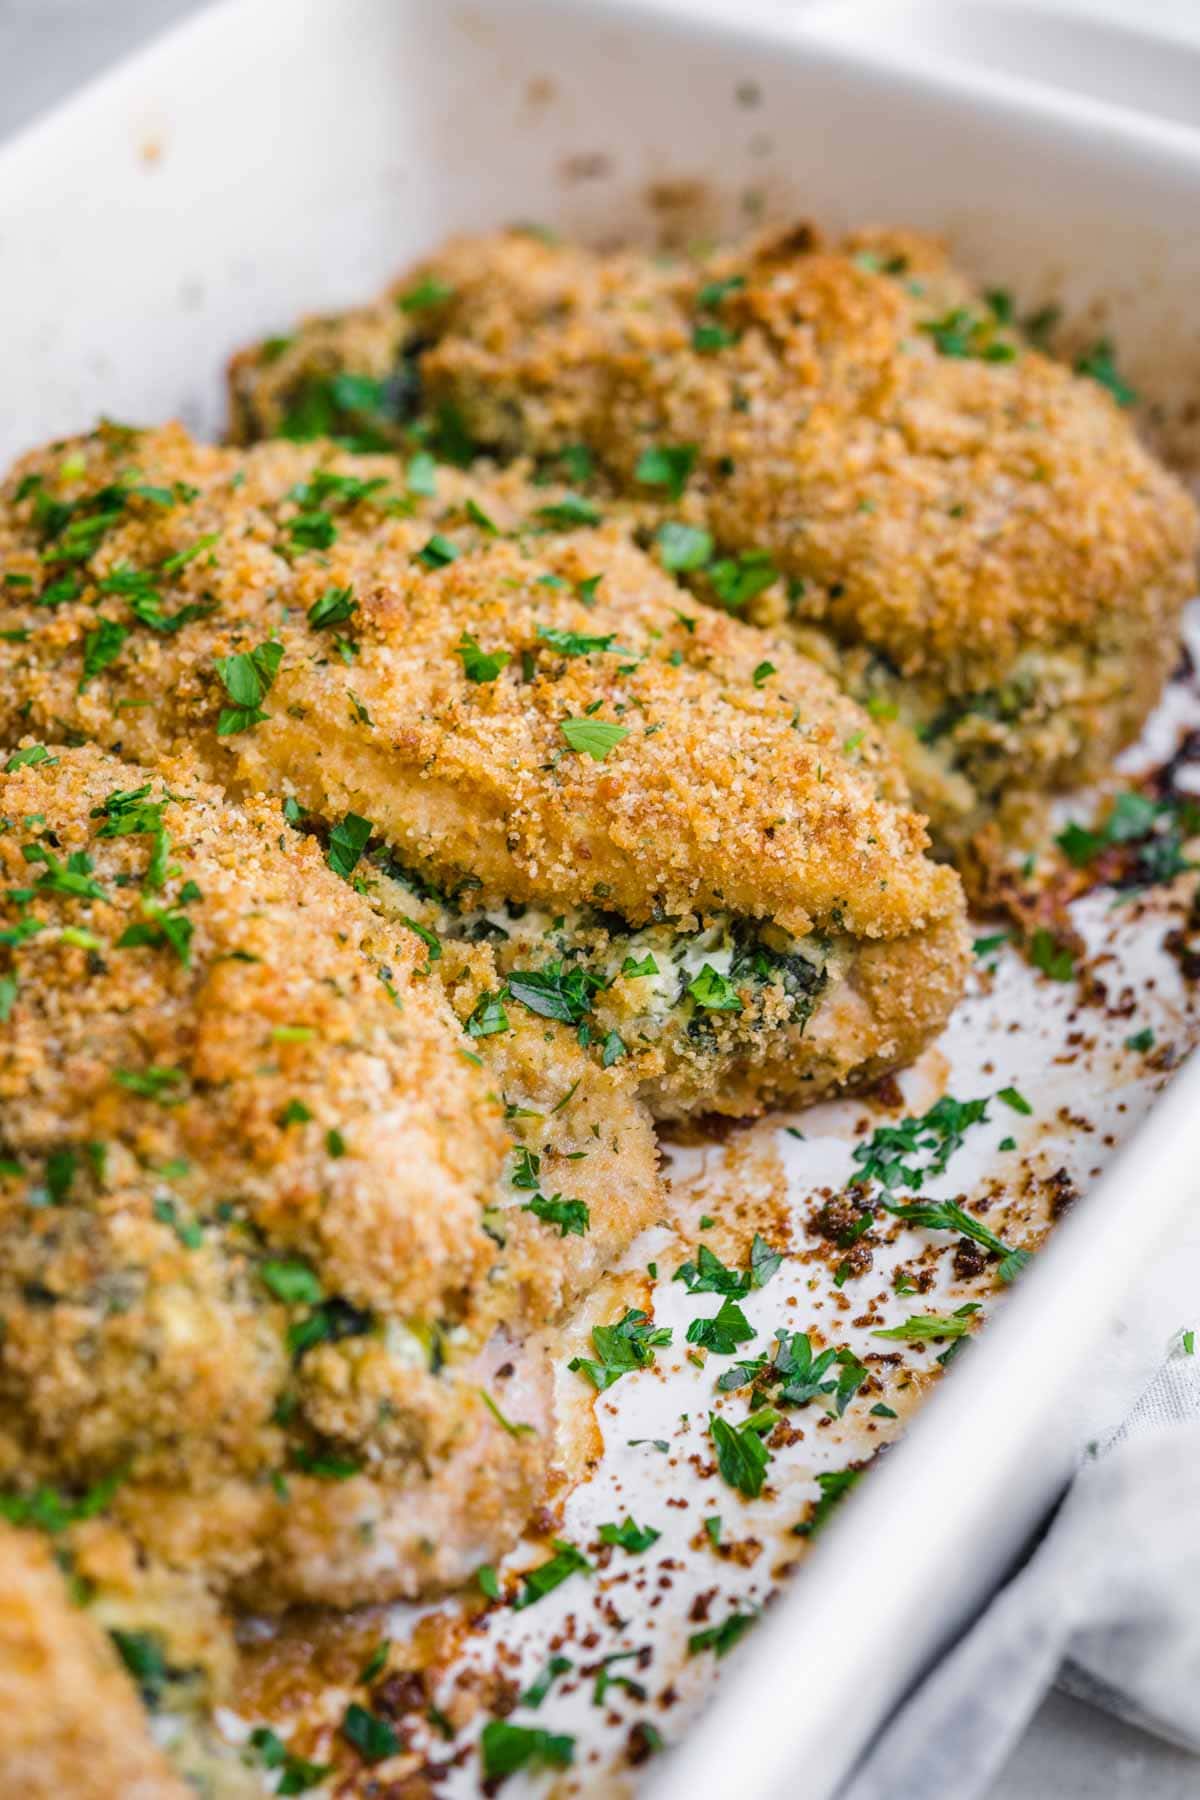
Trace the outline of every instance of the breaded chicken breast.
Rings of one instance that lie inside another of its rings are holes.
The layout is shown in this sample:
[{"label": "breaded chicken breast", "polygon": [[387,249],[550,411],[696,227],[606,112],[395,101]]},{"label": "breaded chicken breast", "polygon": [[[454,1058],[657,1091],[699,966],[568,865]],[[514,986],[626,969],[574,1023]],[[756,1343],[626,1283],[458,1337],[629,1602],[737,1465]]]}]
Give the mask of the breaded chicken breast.
[{"label": "breaded chicken breast", "polygon": [[153,766],[182,748],[234,793],[284,796],[293,816],[325,835],[334,865],[395,901],[406,887],[438,910],[415,950],[437,960],[441,935],[490,943],[502,980],[466,1019],[481,1048],[526,1016],[571,1029],[609,1069],[631,1066],[658,1116],[750,1111],[871,1079],[913,1056],[943,1023],[964,979],[962,896],[956,876],[925,857],[926,835],[877,730],[810,659],[691,598],[589,502],[527,484],[518,471],[480,483],[418,455],[398,482],[395,461],[274,443],[243,453],[197,447],[178,429],[133,436],[108,429],[26,459],[7,484],[0,509],[6,628],[0,650],[0,736],[88,737]]},{"label": "breaded chicken breast", "polygon": [[[179,764],[154,777],[98,751],[25,744],[1,773],[0,1070],[0,1487],[15,1503],[45,1483],[72,1496],[107,1483],[106,1512],[150,1558],[260,1608],[310,1600],[349,1605],[452,1586],[513,1542],[540,1490],[550,1440],[545,1353],[529,1335],[595,1276],[597,1255],[614,1256],[659,1209],[652,1131],[626,1071],[596,1068],[563,1027],[548,1026],[513,1099],[459,1026],[414,931],[387,927],[271,802],[251,798],[237,808]],[[511,1178],[528,1164],[529,1143],[575,1202],[573,1233]],[[514,1141],[504,1115],[517,1100],[529,1113]]]},{"label": "breaded chicken breast", "polygon": [[[211,1708],[233,1700],[233,1630],[201,1583],[148,1563],[128,1537],[98,1515],[99,1490],[75,1502],[43,1486],[28,1499],[24,1513],[7,1497],[4,1510],[22,1518],[27,1530],[0,1524],[0,1793],[35,1800],[179,1800],[200,1793],[214,1800],[249,1800],[263,1790],[238,1753],[212,1726]],[[160,1714],[156,1737],[150,1736],[150,1714]]]},{"label": "breaded chicken breast", "polygon": [[893,734],[941,847],[961,854],[975,829],[1011,794],[1095,778],[1144,722],[1178,653],[1180,608],[1194,589],[1195,509],[1182,488],[1143,448],[1109,392],[1034,351],[1012,325],[1006,296],[984,297],[950,266],[939,244],[909,233],[862,234],[831,247],[806,225],[682,267],[637,254],[602,256],[523,233],[454,241],[363,310],[307,321],[294,336],[238,356],[230,371],[235,436],[332,434],[377,445],[435,431],[463,453],[533,456],[627,498],[665,566],[683,572],[701,598],[785,631],[823,661]]},{"label": "breaded chicken breast", "polygon": [[182,1800],[190,1792],[150,1738],[143,1708],[108,1636],[84,1610],[71,1604],[48,1539],[0,1524],[0,1792],[26,1800]]}]

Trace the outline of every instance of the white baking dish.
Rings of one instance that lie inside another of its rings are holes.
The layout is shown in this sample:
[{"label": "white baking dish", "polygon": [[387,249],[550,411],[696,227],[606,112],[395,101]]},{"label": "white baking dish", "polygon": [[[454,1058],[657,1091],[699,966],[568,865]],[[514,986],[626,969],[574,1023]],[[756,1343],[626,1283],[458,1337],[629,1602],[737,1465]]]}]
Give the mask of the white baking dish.
[{"label": "white baking dish", "polygon": [[[737,228],[749,212],[803,210],[830,224],[895,220],[946,231],[971,269],[1035,304],[1052,293],[1076,313],[1094,312],[1118,338],[1132,379],[1170,408],[1200,369],[1199,137],[1183,123],[1156,124],[1088,97],[971,73],[951,52],[925,70],[890,65],[865,33],[839,50],[835,33],[854,22],[854,6],[723,22],[629,5],[414,0],[247,0],[215,7],[36,126],[0,153],[0,268],[4,273],[0,455],[89,424],[98,412],[141,421],[176,413],[204,433],[221,426],[220,365],[232,347],[296,314],[358,298],[449,231],[529,216],[590,237],[652,231],[670,217],[687,230]],[[720,1698],[655,1772],[655,1794],[826,1795],[915,1672],[994,1580],[1062,1481],[1076,1443],[1074,1394],[1142,1254],[1199,1193],[1200,1066],[1184,1069],[893,1455],[831,1526],[803,1575],[727,1668]],[[1131,1371],[1152,1361],[1171,1318],[1140,1342]]]}]

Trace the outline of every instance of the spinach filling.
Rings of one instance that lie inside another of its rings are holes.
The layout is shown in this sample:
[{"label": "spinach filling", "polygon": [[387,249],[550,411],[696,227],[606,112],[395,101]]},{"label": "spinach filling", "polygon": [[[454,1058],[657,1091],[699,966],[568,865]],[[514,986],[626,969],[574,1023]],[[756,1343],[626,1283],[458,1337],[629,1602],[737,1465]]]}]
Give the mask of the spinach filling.
[{"label": "spinach filling", "polygon": [[719,915],[701,927],[685,931],[670,919],[635,927],[618,914],[588,906],[559,914],[513,901],[489,909],[473,904],[473,883],[449,897],[401,868],[384,852],[373,858],[376,867],[421,902],[418,918],[407,921],[428,942],[455,941],[490,945],[504,984],[499,994],[485,995],[470,1031],[480,1036],[508,1028],[507,1012],[512,1006],[573,1027],[581,1044],[602,1047],[606,1064],[634,1046],[673,1037],[693,1048],[727,1045],[731,1033],[748,1034],[761,1029],[804,1028],[829,980],[830,943],[814,935],[799,941],[770,922]]}]

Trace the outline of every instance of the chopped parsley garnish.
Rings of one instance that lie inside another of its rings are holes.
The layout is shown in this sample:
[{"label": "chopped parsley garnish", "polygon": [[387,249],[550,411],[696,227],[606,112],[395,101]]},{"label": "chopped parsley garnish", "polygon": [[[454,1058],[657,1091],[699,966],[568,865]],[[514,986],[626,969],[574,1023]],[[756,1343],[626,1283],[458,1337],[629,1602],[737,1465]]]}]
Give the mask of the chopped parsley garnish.
[{"label": "chopped parsley garnish", "polygon": [[[185,967],[190,964],[190,945],[194,930],[193,923],[180,908],[164,905],[143,894],[139,902],[143,920],[129,924],[117,940],[117,948],[139,947],[170,948]],[[181,901],[188,897],[186,884],[180,895]]]},{"label": "chopped parsley garnish", "polygon": [[445,567],[457,560],[461,553],[459,547],[444,534],[434,533],[417,555],[416,560],[433,570]]},{"label": "chopped parsley garnish", "polygon": [[354,1747],[365,1762],[374,1765],[398,1753],[402,1747],[401,1740],[390,1724],[359,1704],[351,1703],[347,1708],[340,1726],[341,1735]]},{"label": "chopped parsley garnish", "polygon": [[116,661],[129,635],[128,628],[110,619],[102,618],[96,626],[85,634],[83,650],[83,664],[80,691],[84,689],[92,679]]},{"label": "chopped parsley garnish", "polygon": [[741,276],[734,276],[706,282],[699,290],[696,296],[697,310],[710,311],[718,310],[728,296],[743,289],[745,285],[745,278]]},{"label": "chopped parsley garnish", "polygon": [[927,1341],[940,1338],[960,1338],[970,1334],[972,1317],[980,1310],[979,1303],[971,1301],[948,1315],[924,1314],[912,1315],[901,1324],[890,1328],[873,1330],[872,1337],[903,1341]]},{"label": "chopped parsley garnish", "polygon": [[1148,1027],[1124,1039],[1124,1047],[1128,1050],[1141,1053],[1147,1052],[1153,1048],[1155,1041],[1155,1034],[1152,1028]]},{"label": "chopped parsley garnish", "polygon": [[662,1535],[657,1529],[647,1526],[639,1526],[630,1515],[621,1523],[604,1523],[599,1526],[598,1533],[600,1540],[605,1544],[620,1548],[631,1554],[645,1553]]},{"label": "chopped parsley garnish", "polygon": [[521,1610],[539,1601],[574,1574],[592,1572],[593,1565],[585,1555],[569,1542],[555,1539],[553,1543],[555,1555],[537,1568],[521,1574],[522,1591],[514,1603],[514,1610]]},{"label": "chopped parsley garnish", "polygon": [[362,856],[374,828],[372,822],[354,813],[348,813],[341,822],[330,831],[327,857],[328,865],[333,871],[344,878],[349,879]]},{"label": "chopped parsley garnish", "polygon": [[837,1506],[854,1487],[863,1473],[862,1469],[848,1468],[844,1470],[818,1473],[815,1478],[820,1490],[819,1498],[813,1503],[808,1518],[795,1526],[793,1530],[796,1536],[813,1536],[821,1529]]},{"label": "chopped parsley garnish", "polygon": [[745,1296],[753,1289],[764,1287],[778,1269],[783,1259],[781,1253],[773,1250],[761,1235],[756,1233],[752,1242],[748,1270],[740,1271],[729,1268],[705,1245],[699,1245],[696,1262],[686,1261],[676,1269],[673,1279],[683,1281],[690,1294],[713,1293],[735,1297]]},{"label": "chopped parsley garnish", "polygon": [[564,446],[558,453],[557,459],[568,480],[578,486],[585,486],[592,478],[595,472],[595,459],[589,447],[581,443]]},{"label": "chopped parsley garnish", "polygon": [[1195,866],[1183,853],[1184,841],[1200,832],[1200,802],[1189,796],[1156,800],[1135,790],[1119,794],[1102,826],[1094,831],[1070,822],[1055,840],[1074,867],[1085,867],[1107,850],[1126,848],[1128,869],[1121,876],[1117,885],[1128,888],[1168,882]]},{"label": "chopped parsley garnish", "polygon": [[710,1413],[709,1428],[716,1449],[719,1473],[729,1485],[749,1498],[757,1498],[761,1493],[770,1456],[764,1439],[779,1421],[781,1415],[772,1407],[766,1406],[758,1409],[736,1427],[719,1415]]},{"label": "chopped parsley garnish", "polygon": [[304,549],[324,550],[331,547],[337,538],[338,532],[332,516],[328,510],[317,507],[296,514],[289,522],[289,534],[294,545]]},{"label": "chopped parsley garnish", "polygon": [[708,320],[700,320],[693,326],[692,341],[693,348],[702,353],[712,353],[735,344],[738,340],[738,334],[730,328],[718,321]]},{"label": "chopped parsley garnish", "polygon": [[679,501],[698,457],[697,445],[691,444],[674,446],[649,446],[640,454],[634,472],[636,480],[646,486],[665,487],[673,500]]},{"label": "chopped parsley garnish", "polygon": [[397,298],[396,305],[403,312],[410,314],[422,311],[443,304],[454,296],[455,288],[434,276],[424,278],[408,291]]},{"label": "chopped parsley garnish", "polygon": [[169,1673],[163,1641],[159,1633],[147,1631],[134,1631],[111,1627],[109,1635],[126,1669],[137,1685],[146,1705],[153,1709],[160,1701],[167,1683]]},{"label": "chopped parsley garnish", "polygon": [[38,893],[53,893],[73,898],[103,900],[107,898],[105,890],[91,875],[93,864],[86,852],[80,851],[71,852],[64,863],[41,843],[22,844],[22,855],[28,864],[42,863],[45,871],[38,876],[35,885]]},{"label": "chopped parsley garnish", "polygon": [[0,1516],[14,1525],[39,1529],[53,1536],[77,1522],[97,1516],[107,1508],[124,1478],[122,1471],[100,1479],[76,1499],[48,1486],[38,1486],[30,1494],[0,1493]]},{"label": "chopped parsley garnish", "polygon": [[362,1472],[358,1462],[328,1451],[295,1448],[291,1457],[292,1466],[298,1471],[319,1480],[335,1482],[350,1480]]},{"label": "chopped parsley garnish", "polygon": [[465,675],[468,681],[475,684],[487,684],[495,681],[511,660],[511,652],[502,650],[489,653],[482,650],[476,638],[464,629],[454,652],[461,658]]},{"label": "chopped parsley garnish", "polygon": [[1018,356],[1016,346],[1010,341],[996,335],[997,327],[1005,322],[992,310],[990,316],[973,314],[967,307],[956,307],[937,320],[921,322],[918,329],[930,336],[938,353],[949,358],[982,360],[992,362],[1011,362]]},{"label": "chopped parsley garnish", "polygon": [[273,1296],[285,1304],[317,1305],[324,1299],[324,1293],[319,1279],[308,1264],[297,1259],[268,1259],[259,1267],[260,1278]]},{"label": "chopped parsley garnish", "polygon": [[196,1221],[187,1219],[181,1216],[176,1202],[170,1196],[159,1196],[154,1199],[152,1207],[153,1215],[157,1221],[169,1227],[184,1246],[189,1249],[199,1248],[204,1240],[202,1228]]},{"label": "chopped parsley garnish", "polygon": [[743,1004],[732,982],[706,962],[697,974],[688,984],[687,991],[699,1006],[705,1010],[740,1013],[743,1009]]},{"label": "chopped parsley garnish", "polygon": [[590,1227],[590,1211],[586,1203],[578,1200],[564,1200],[560,1194],[547,1198],[539,1193],[523,1206],[521,1210],[529,1212],[546,1223],[558,1226],[561,1238],[571,1235],[586,1235]]},{"label": "chopped parsley garnish", "polygon": [[615,723],[592,718],[570,718],[560,721],[560,729],[567,742],[573,750],[587,755],[597,762],[603,761],[609,752],[629,735],[629,728]]},{"label": "chopped parsley garnish", "polygon": [[480,1566],[475,1572],[475,1580],[480,1592],[488,1599],[497,1602],[502,1599],[502,1595],[497,1571],[494,1565],[486,1564]]},{"label": "chopped parsley garnish", "polygon": [[757,1621],[760,1615],[754,1611],[744,1613],[735,1608],[719,1625],[709,1627],[688,1636],[688,1653],[692,1656],[711,1649],[718,1659],[725,1656]]},{"label": "chopped parsley garnish", "polygon": [[629,955],[625,957],[621,970],[623,976],[641,977],[654,975],[659,972],[657,964],[652,954],[648,954],[639,962]]},{"label": "chopped parsley garnish", "polygon": [[737,612],[778,579],[779,573],[767,551],[752,549],[736,557],[719,559],[708,566],[707,574],[717,599],[727,611]]},{"label": "chopped parsley garnish", "polygon": [[538,970],[513,970],[506,980],[505,995],[539,1016],[574,1025],[580,1024],[590,1012],[594,994],[604,988],[603,979],[577,963],[566,965],[560,957]]},{"label": "chopped parsley garnish", "polygon": [[666,521],[659,527],[656,538],[661,564],[667,571],[684,572],[698,569],[707,564],[713,553],[714,543],[711,534],[705,529],[676,521]]},{"label": "chopped parsley garnish", "polygon": [[540,1155],[524,1146],[517,1146],[513,1151],[514,1165],[511,1181],[514,1187],[522,1190],[537,1191],[540,1186]]},{"label": "chopped parsley garnish", "polygon": [[273,685],[284,654],[283,645],[268,640],[251,651],[216,659],[217,672],[232,705],[221,710],[217,726],[218,736],[233,735],[266,720],[269,716],[262,708],[262,702]]},{"label": "chopped parsley garnish", "polygon": [[320,1343],[337,1343],[347,1338],[367,1335],[372,1329],[373,1315],[336,1296],[313,1306],[305,1316],[290,1323],[286,1333],[287,1349],[297,1363],[308,1351]]},{"label": "chopped parsley garnish", "polygon": [[1074,953],[1070,947],[1059,942],[1050,930],[1039,926],[1033,933],[1029,946],[1030,958],[1034,966],[1051,979],[1062,982],[1072,981],[1075,973]]},{"label": "chopped parsley garnish", "polygon": [[518,1704],[534,1709],[538,1708],[546,1698],[555,1681],[572,1669],[573,1665],[570,1659],[559,1655],[552,1655],[546,1664],[527,1688],[519,1697]]},{"label": "chopped parsley garnish", "polygon": [[184,1073],[178,1068],[151,1066],[140,1071],[119,1068],[114,1071],[113,1078],[116,1084],[141,1097],[153,1099],[164,1105],[176,1104],[183,1097],[174,1091],[184,1083]]},{"label": "chopped parsley garnish", "polygon": [[492,519],[473,497],[468,497],[465,503],[464,510],[468,519],[482,530],[490,535],[500,535],[500,529]]},{"label": "chopped parsley garnish", "polygon": [[162,809],[166,804],[166,799],[147,799],[152,787],[146,780],[140,788],[115,788],[87,815],[92,819],[103,819],[104,823],[97,827],[96,837],[141,837],[146,833],[163,832]]},{"label": "chopped parsley garnish", "polygon": [[559,501],[539,508],[536,514],[537,519],[549,528],[569,530],[576,527],[596,526],[601,522],[602,515],[592,503],[573,493],[566,493]]},{"label": "chopped parsley garnish", "polygon": [[913,1204],[899,1205],[883,1201],[884,1210],[908,1223],[932,1229],[954,1232],[971,1239],[1001,1258],[1000,1276],[1005,1283],[1011,1282],[1030,1260],[1030,1253],[1008,1245],[955,1202],[919,1201]]},{"label": "chopped parsley garnish", "polygon": [[484,1780],[499,1783],[523,1768],[563,1769],[572,1765],[576,1740],[571,1735],[554,1733],[542,1728],[521,1727],[506,1720],[492,1719],[484,1726],[480,1740]]},{"label": "chopped parsley garnish", "polygon": [[1107,389],[1121,408],[1129,408],[1137,402],[1138,394],[1121,376],[1116,366],[1114,347],[1108,339],[1100,339],[1079,357],[1074,364],[1074,372],[1091,378]]},{"label": "chopped parsley garnish", "polygon": [[419,451],[409,459],[406,474],[406,487],[410,494],[431,497],[436,493],[437,465],[434,457],[429,451]]},{"label": "chopped parsley garnish", "polygon": [[17,750],[9,756],[4,765],[4,773],[12,773],[22,767],[43,765],[54,766],[59,759],[51,756],[46,746],[39,743]]},{"label": "chopped parsley garnish", "polygon": [[275,1793],[281,1796],[299,1795],[320,1784],[331,1771],[331,1765],[323,1765],[303,1759],[289,1750],[283,1740],[270,1727],[257,1727],[250,1733],[249,1743],[263,1768],[279,1772],[280,1778],[274,1789]]},{"label": "chopped parsley garnish", "polygon": [[330,586],[325,592],[307,611],[308,624],[315,629],[323,629],[347,623],[352,619],[357,608],[357,604],[352,586],[338,587]]},{"label": "chopped parsley garnish", "polygon": [[1033,1108],[1028,1099],[1013,1086],[1008,1086],[998,1091],[996,1097],[1002,1102],[1016,1112],[1028,1116],[1033,1114]]},{"label": "chopped parsley garnish", "polygon": [[692,1320],[686,1335],[687,1342],[720,1355],[732,1355],[739,1345],[752,1339],[755,1333],[735,1299],[726,1296],[714,1317]]},{"label": "chopped parsley garnish", "polygon": [[873,1180],[889,1190],[898,1187],[919,1188],[925,1178],[944,1173],[954,1152],[962,1145],[968,1127],[987,1120],[987,1099],[962,1101],[943,1095],[925,1115],[905,1117],[898,1124],[878,1127],[867,1142],[855,1147],[852,1159],[861,1166],[853,1180],[861,1185]]},{"label": "chopped parsley garnish", "polygon": [[[418,921],[407,916],[401,916],[397,921],[415,934],[426,946],[429,952],[429,963],[439,960],[442,955],[442,944],[435,932]],[[422,972],[428,972],[428,963]]]},{"label": "chopped parsley garnish", "polygon": [[480,1038],[509,1031],[510,1025],[504,1006],[502,994],[485,993],[480,996],[466,1022],[465,1029],[471,1037]]},{"label": "chopped parsley garnish", "polygon": [[758,664],[753,672],[752,679],[753,685],[756,689],[760,689],[768,678],[777,672],[776,666],[766,660]]},{"label": "chopped parsley garnish", "polygon": [[507,1435],[515,1439],[537,1435],[536,1428],[527,1422],[513,1421],[507,1417],[493,1398],[485,1389],[479,1389],[479,1393],[488,1410]]},{"label": "chopped parsley garnish", "polygon": [[538,626],[537,634],[539,639],[566,657],[575,657],[606,652],[615,640],[615,634],[589,636],[570,631]]},{"label": "chopped parsley garnish", "polygon": [[833,1396],[832,1413],[840,1418],[868,1375],[868,1370],[849,1348],[829,1348],[816,1353],[806,1332],[789,1333],[783,1328],[776,1331],[776,1347],[772,1360],[762,1357],[735,1365],[718,1379],[718,1391],[730,1391],[750,1383],[776,1384],[775,1403],[789,1407],[803,1407],[819,1396]]},{"label": "chopped parsley garnish", "polygon": [[617,1687],[628,1693],[635,1699],[640,1701],[645,1699],[646,1691],[643,1685],[630,1677],[612,1672],[614,1665],[624,1662],[639,1659],[642,1653],[636,1649],[613,1652],[602,1658],[596,1670],[592,1693],[592,1705],[598,1707],[604,1705],[610,1688]]},{"label": "chopped parsley garnish", "polygon": [[630,1308],[615,1325],[593,1327],[591,1334],[596,1360],[575,1356],[568,1365],[568,1369],[581,1373],[599,1391],[603,1392],[626,1374],[653,1364],[655,1348],[668,1346],[672,1340],[672,1329],[653,1325],[644,1311]]}]

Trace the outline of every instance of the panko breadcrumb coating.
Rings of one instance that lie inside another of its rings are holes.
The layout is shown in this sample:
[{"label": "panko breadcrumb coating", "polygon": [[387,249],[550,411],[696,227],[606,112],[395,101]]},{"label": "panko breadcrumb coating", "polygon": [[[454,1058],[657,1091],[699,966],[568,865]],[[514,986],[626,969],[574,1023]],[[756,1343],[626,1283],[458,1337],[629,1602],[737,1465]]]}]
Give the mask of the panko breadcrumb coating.
[{"label": "panko breadcrumb coating", "polygon": [[[962,898],[956,876],[926,859],[923,825],[904,805],[904,783],[873,725],[810,660],[691,599],[596,508],[509,474],[479,483],[421,456],[398,480],[395,461],[275,443],[244,453],[196,446],[178,429],[134,435],[110,428],[26,458],[7,484],[0,512],[6,635],[0,647],[0,736],[89,737],[151,767],[185,747],[204,772],[238,794],[278,794],[364,885],[438,898],[438,934],[490,940],[504,979],[505,1009],[573,1028],[610,1068],[630,1060],[659,1115],[751,1110],[873,1077],[913,1056],[944,1021],[963,980]],[[518,908],[543,910],[547,929],[522,962],[506,923]],[[483,996],[466,1029],[480,1043],[504,1030]]]},{"label": "panko breadcrumb coating", "polygon": [[64,1580],[48,1541],[0,1524],[0,1791],[17,1800],[146,1800],[183,1800],[191,1791],[174,1772],[147,1732],[145,1714],[111,1641],[91,1617],[68,1601]]},{"label": "panko breadcrumb coating", "polygon": [[[76,1496],[109,1485],[104,1511],[150,1556],[257,1607],[380,1600],[451,1586],[514,1540],[539,1492],[548,1444],[548,1379],[543,1351],[520,1335],[550,1320],[598,1270],[552,1220],[522,1212],[501,1085],[458,1026],[414,932],[387,928],[267,800],[234,807],[179,764],[154,777],[91,748],[51,750],[29,742],[0,775],[1,932],[0,1142],[0,1482],[9,1510],[44,1484]],[[595,1149],[595,1162],[570,1162],[607,1254],[616,1254],[659,1209],[652,1133],[623,1072],[595,1069],[567,1032],[552,1026],[519,1097],[545,1118],[561,1100],[545,1162],[556,1177],[568,1148]]]},{"label": "panko breadcrumb coating", "polygon": [[365,309],[307,321],[293,337],[238,356],[230,370],[235,436],[334,434],[376,444],[411,440],[413,421],[492,456],[525,454],[627,497],[667,566],[683,571],[701,597],[783,630],[826,663],[893,735],[940,846],[962,856],[972,835],[1012,794],[1092,779],[1140,729],[1178,653],[1180,608],[1195,588],[1196,511],[1182,488],[1143,448],[1110,393],[1034,351],[1012,325],[1006,296],[983,296],[949,264],[940,244],[912,233],[861,233],[831,247],[806,225],[682,266],[634,253],[604,256],[521,232],[451,242]]}]

